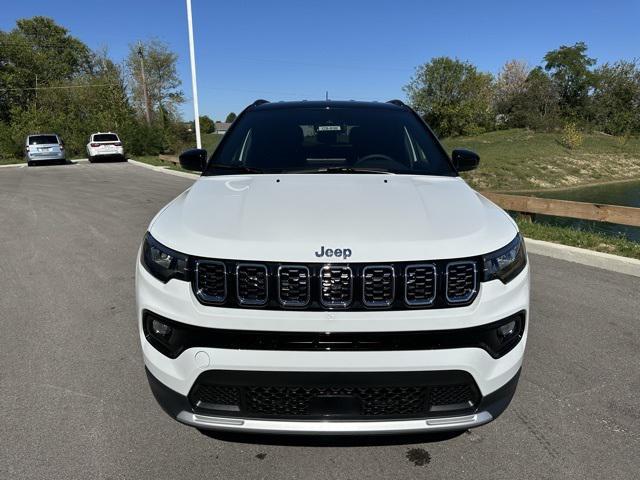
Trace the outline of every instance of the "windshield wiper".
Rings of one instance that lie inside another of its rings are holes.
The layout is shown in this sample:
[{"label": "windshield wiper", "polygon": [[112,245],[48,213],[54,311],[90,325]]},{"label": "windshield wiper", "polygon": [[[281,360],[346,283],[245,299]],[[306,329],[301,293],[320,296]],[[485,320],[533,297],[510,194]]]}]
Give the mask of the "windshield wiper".
[{"label": "windshield wiper", "polygon": [[248,173],[265,173],[264,170],[252,167],[248,167],[243,165],[237,165],[215,164],[210,164],[208,169],[215,169],[232,170],[237,172]]},{"label": "windshield wiper", "polygon": [[388,174],[395,175],[395,173],[388,170],[383,169],[369,168],[347,167],[322,167],[320,168],[315,168],[295,170],[287,170],[281,173],[292,173],[297,174],[302,173],[306,174],[307,173],[363,173],[367,174],[371,173],[376,174]]}]

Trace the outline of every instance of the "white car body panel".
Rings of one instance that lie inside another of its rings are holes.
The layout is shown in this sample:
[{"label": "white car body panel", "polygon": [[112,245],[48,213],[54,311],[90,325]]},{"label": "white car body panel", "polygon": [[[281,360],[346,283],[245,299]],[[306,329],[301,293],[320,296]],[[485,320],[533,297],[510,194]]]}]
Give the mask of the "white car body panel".
[{"label": "white car body panel", "polygon": [[315,253],[323,245],[329,248],[348,248],[352,250],[351,262],[402,261],[451,259],[485,254],[503,247],[515,237],[517,230],[504,212],[472,189],[459,177],[448,177],[365,174],[291,174],[287,175],[255,175],[202,177],[193,186],[178,197],[153,221],[150,232],[159,242],[175,250],[197,256],[262,261],[301,262],[331,261],[335,263],[345,262],[340,258],[316,258]]}]

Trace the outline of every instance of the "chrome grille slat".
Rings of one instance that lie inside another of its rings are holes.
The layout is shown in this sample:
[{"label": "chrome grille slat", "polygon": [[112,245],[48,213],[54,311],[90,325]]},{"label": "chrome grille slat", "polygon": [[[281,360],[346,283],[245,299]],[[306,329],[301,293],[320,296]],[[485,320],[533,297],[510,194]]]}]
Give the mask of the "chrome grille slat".
[{"label": "chrome grille slat", "polygon": [[301,265],[281,265],[278,269],[278,298],[280,303],[286,307],[300,307],[305,306],[310,302],[311,294],[311,282],[309,268]]},{"label": "chrome grille slat", "polygon": [[370,307],[382,307],[389,306],[393,303],[395,296],[395,272],[393,267],[388,265],[374,265],[364,267],[362,272],[363,292],[363,304]]},{"label": "chrome grille slat", "polygon": [[320,271],[320,302],[327,307],[346,307],[351,304],[353,297],[353,279],[351,267],[346,266],[338,266],[324,265]]},{"label": "chrome grille slat", "polygon": [[437,272],[435,264],[414,264],[408,265],[405,269],[405,301],[408,305],[415,306],[427,306],[433,304],[436,298],[437,282]]},{"label": "chrome grille slat", "polygon": [[257,306],[266,304],[268,300],[268,270],[265,264],[261,264],[239,263],[236,268],[236,281],[238,302],[242,305],[250,305]]},{"label": "chrome grille slat", "polygon": [[476,263],[471,261],[458,261],[448,263],[446,267],[446,300],[451,303],[464,303],[470,300],[476,294],[476,276],[477,274]]}]

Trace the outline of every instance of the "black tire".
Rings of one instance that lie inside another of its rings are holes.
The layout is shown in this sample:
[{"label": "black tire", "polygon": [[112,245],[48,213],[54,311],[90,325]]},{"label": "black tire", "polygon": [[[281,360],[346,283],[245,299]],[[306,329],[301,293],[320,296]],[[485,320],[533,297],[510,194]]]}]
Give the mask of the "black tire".
[{"label": "black tire", "polygon": [[91,163],[95,162],[94,161],[94,157],[90,156],[88,158],[88,162]]},{"label": "black tire", "polygon": [[34,162],[30,161],[28,161],[27,164],[28,167],[30,167],[34,166]]}]

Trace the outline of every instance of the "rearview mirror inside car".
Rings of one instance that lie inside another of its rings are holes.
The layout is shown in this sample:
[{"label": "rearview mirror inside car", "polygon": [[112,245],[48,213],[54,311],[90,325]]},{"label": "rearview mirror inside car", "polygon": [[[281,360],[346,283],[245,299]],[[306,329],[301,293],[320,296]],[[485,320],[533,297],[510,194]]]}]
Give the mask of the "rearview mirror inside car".
[{"label": "rearview mirror inside car", "polygon": [[452,153],[452,159],[454,166],[458,172],[474,170],[478,167],[480,159],[479,155],[472,151],[464,149],[455,149]]},{"label": "rearview mirror inside car", "polygon": [[179,162],[181,167],[187,170],[194,171],[202,172],[205,168],[207,160],[207,151],[203,149],[196,149],[185,150],[179,157]]}]

